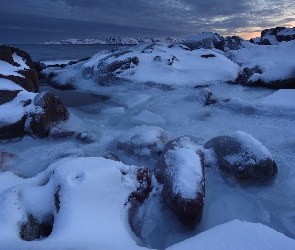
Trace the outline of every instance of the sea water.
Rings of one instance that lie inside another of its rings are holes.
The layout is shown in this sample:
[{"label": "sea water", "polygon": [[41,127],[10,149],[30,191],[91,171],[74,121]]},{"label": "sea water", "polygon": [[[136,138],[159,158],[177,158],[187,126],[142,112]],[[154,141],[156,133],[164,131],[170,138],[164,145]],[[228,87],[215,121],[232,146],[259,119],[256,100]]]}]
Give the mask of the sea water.
[{"label": "sea water", "polygon": [[12,44],[8,46],[19,48],[29,53],[34,61],[39,62],[48,61],[73,60],[77,60],[89,57],[103,50],[107,50],[111,51],[120,47],[131,47],[135,45],[102,45],[98,44],[84,45],[66,45],[44,44]]}]

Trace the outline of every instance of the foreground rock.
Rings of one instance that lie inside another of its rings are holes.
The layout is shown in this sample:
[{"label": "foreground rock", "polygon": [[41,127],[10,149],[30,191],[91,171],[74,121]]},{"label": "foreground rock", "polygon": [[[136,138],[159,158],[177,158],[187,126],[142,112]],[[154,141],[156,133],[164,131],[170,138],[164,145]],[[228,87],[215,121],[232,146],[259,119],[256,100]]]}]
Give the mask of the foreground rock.
[{"label": "foreground rock", "polygon": [[155,175],[158,181],[163,184],[162,196],[165,204],[173,213],[182,224],[189,229],[193,229],[202,218],[204,202],[205,192],[204,167],[204,157],[200,147],[195,144],[188,138],[184,137],[168,142],[163,152],[160,157],[155,171]]},{"label": "foreground rock", "polygon": [[277,166],[270,153],[261,143],[250,135],[242,131],[238,131],[228,136],[219,136],[210,140],[204,144],[204,149],[212,149],[215,153],[218,166],[225,175],[232,177],[241,183],[258,184],[262,184],[270,182],[275,178],[278,171]]},{"label": "foreground rock", "polygon": [[162,152],[168,139],[166,132],[161,128],[152,126],[148,126],[142,125],[144,126],[138,126],[131,129],[121,136],[117,141],[115,145],[116,152],[126,155],[125,156],[137,159],[148,160],[153,159],[157,159]]},{"label": "foreground rock", "polygon": [[47,137],[52,126],[57,123],[68,119],[69,115],[68,111],[59,98],[49,92],[44,92],[37,95],[39,88],[37,72],[34,64],[29,54],[19,49],[2,45],[0,48],[0,139],[9,139],[21,137],[27,134],[42,138]]},{"label": "foreground rock", "polygon": [[3,45],[0,45],[0,78],[8,79],[14,82],[26,90],[30,92],[39,92],[38,78],[38,74],[35,67],[34,63],[32,60],[30,55],[26,52],[17,48],[12,47]]},{"label": "foreground rock", "polygon": [[43,92],[37,95],[34,99],[34,104],[37,108],[41,107],[42,111],[43,112],[32,114],[32,119],[30,123],[30,128],[33,134],[41,138],[48,136],[50,130],[52,125],[57,122],[66,121],[69,117],[68,111],[60,99],[53,94],[47,91],[48,92]]}]

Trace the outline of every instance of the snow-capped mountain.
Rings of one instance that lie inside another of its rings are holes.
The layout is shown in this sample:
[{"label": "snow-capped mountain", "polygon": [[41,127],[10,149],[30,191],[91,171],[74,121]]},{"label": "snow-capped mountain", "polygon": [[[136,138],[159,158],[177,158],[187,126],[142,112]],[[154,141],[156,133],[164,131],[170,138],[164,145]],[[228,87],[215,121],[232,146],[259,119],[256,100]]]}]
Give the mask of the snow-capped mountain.
[{"label": "snow-capped mountain", "polygon": [[54,41],[50,41],[42,43],[43,44],[129,44],[136,45],[143,42],[169,42],[178,43],[182,42],[185,38],[173,38],[169,37],[161,38],[146,38],[140,39],[125,37],[110,37],[104,40],[94,39],[70,39]]}]

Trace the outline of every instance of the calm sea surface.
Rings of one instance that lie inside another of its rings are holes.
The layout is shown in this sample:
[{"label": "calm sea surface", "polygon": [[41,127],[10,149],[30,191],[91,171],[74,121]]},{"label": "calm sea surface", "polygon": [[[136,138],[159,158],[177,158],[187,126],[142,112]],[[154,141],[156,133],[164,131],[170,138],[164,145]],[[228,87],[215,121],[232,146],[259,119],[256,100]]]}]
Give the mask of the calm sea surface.
[{"label": "calm sea surface", "polygon": [[[125,45],[52,45],[36,44],[32,45],[28,44],[10,44],[10,46],[16,47],[21,49],[29,53],[34,61],[40,62],[42,61],[65,60],[76,60],[84,58],[89,57],[102,50],[110,50],[125,46]],[[126,45],[128,47],[132,47],[132,45]]]}]

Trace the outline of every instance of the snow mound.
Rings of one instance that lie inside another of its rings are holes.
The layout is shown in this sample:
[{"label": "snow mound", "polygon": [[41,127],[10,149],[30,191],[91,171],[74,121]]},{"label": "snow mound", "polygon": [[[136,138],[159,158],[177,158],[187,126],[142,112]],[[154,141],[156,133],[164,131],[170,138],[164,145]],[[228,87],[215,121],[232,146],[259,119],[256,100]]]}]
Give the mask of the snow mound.
[{"label": "snow mound", "polygon": [[295,248],[295,241],[276,231],[264,225],[257,223],[243,222],[238,220],[234,220],[224,224],[217,226],[194,237],[177,244],[173,246],[167,248],[167,250],[197,249],[228,250],[247,250],[249,249],[254,250],[267,249],[269,250],[286,249],[290,250]]},{"label": "snow mound", "polygon": [[264,106],[272,107],[281,109],[281,108],[289,110],[290,109],[294,110],[295,108],[295,104],[294,100],[295,96],[295,90],[291,89],[283,89],[276,91],[272,94],[259,100],[258,99],[258,103],[263,105]]},{"label": "snow mound", "polygon": [[[61,85],[65,85],[69,82],[73,83],[76,87],[86,88],[83,82],[91,80],[97,82],[101,85],[107,85],[127,81],[143,83],[149,82],[174,86],[195,86],[202,85],[214,82],[222,82],[233,81],[237,77],[238,71],[238,65],[231,61],[223,55],[212,50],[202,49],[192,51],[184,45],[168,43],[146,43],[127,49],[108,54],[100,53],[94,56],[86,62],[68,66],[63,69],[50,68],[45,71],[46,74],[54,73],[56,76],[51,79]],[[210,54],[210,57],[205,56]]]},{"label": "snow mound", "polygon": [[[12,178],[10,178],[11,187],[1,192],[0,223],[5,230],[0,233],[1,245],[5,249],[30,249],[34,248],[45,249],[49,246],[54,246],[61,244],[57,249],[63,249],[77,245],[92,249],[98,246],[107,249],[119,249],[123,246],[129,249],[140,249],[132,238],[129,228],[126,212],[129,206],[124,206],[130,193],[137,189],[136,167],[124,165],[120,162],[94,157],[82,158],[65,158],[50,165],[44,173],[49,180],[45,185],[41,185],[42,173],[33,178],[25,180],[18,180],[19,184]],[[20,239],[18,227],[26,222],[29,218],[33,218],[37,224],[53,217],[52,231],[49,237],[28,243]]]}]

